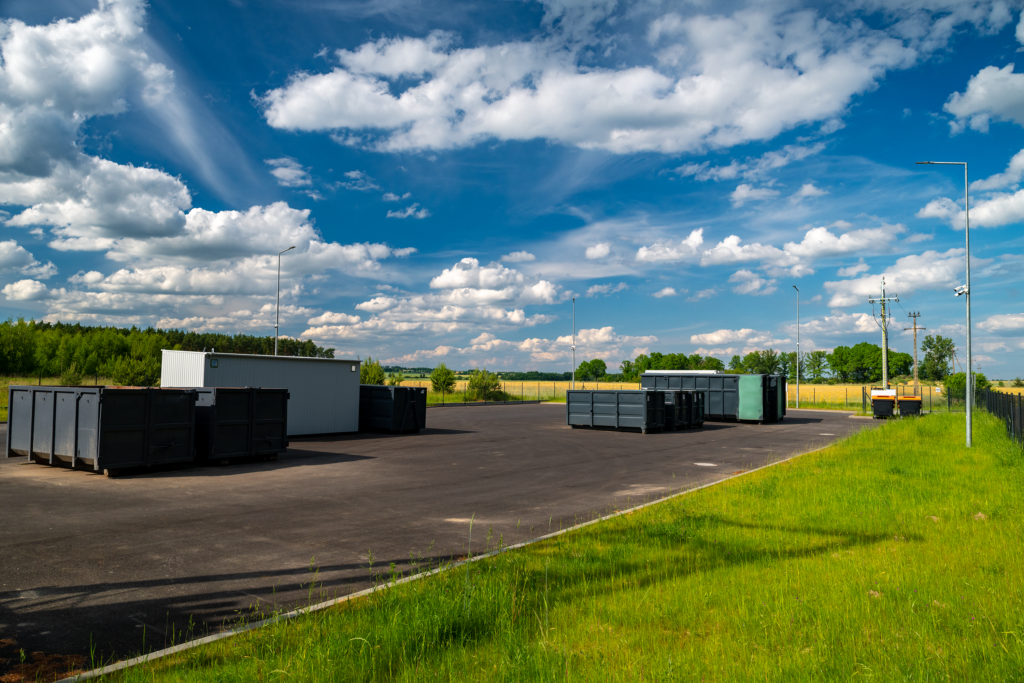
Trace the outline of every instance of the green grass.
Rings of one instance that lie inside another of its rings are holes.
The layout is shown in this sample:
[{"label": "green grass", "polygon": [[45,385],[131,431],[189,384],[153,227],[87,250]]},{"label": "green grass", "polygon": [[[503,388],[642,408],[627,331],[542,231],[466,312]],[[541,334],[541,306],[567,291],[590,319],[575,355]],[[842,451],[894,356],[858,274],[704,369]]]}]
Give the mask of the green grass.
[{"label": "green grass", "polygon": [[[470,403],[481,402],[480,399],[473,397],[467,397],[466,392],[439,393],[439,392],[427,391],[427,405],[437,405],[468,402]],[[505,392],[499,391],[493,393],[488,399],[488,401],[534,401],[538,400],[537,396],[528,393],[524,394],[517,392]],[[546,397],[540,397],[545,400],[551,400]]]},{"label": "green grass", "polygon": [[1024,680],[1024,469],[1021,451],[1009,442],[1001,424],[983,412],[976,417],[974,449],[964,449],[963,417],[940,415],[886,423],[813,454],[523,548],[376,593],[341,606],[251,632],[110,677],[119,681],[532,681],[704,681],[873,679],[879,681]]}]

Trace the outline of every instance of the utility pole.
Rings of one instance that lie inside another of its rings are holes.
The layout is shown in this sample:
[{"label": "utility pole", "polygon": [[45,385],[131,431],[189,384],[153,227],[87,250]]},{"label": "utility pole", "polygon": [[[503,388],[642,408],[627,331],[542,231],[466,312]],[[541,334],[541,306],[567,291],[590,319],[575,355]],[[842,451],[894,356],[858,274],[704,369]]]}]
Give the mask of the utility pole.
[{"label": "utility pole", "polygon": [[573,311],[572,316],[572,343],[571,347],[572,353],[572,365],[571,388],[575,390],[575,369],[576,371],[575,354],[576,347],[575,342],[575,297],[572,300]]},{"label": "utility pole", "polygon": [[918,327],[917,322],[917,318],[920,317],[920,312],[910,312],[907,316],[913,319],[913,328],[904,328],[905,331],[911,329],[914,331],[914,369],[913,373],[914,379],[915,395],[918,395],[919,385],[918,347],[917,342],[917,333],[918,329],[925,330],[928,328]]},{"label": "utility pole", "polygon": [[899,301],[897,294],[886,298],[884,275],[881,282],[881,297],[878,299],[869,299],[869,303],[873,305],[877,303],[881,305],[881,322],[880,327],[882,328],[883,338],[882,359],[883,363],[882,376],[883,389],[889,389],[888,376],[888,333],[887,328],[888,324],[886,306],[886,301]]}]

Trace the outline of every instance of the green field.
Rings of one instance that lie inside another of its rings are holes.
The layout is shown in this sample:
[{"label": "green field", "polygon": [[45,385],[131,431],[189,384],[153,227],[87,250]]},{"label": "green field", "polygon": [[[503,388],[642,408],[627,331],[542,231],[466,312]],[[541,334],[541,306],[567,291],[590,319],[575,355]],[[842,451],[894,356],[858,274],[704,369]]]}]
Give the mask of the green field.
[{"label": "green field", "polygon": [[228,639],[109,677],[119,681],[273,681],[570,680],[581,681],[914,680],[1024,680],[1024,457],[995,419],[983,412],[976,417],[974,449],[963,447],[963,417],[949,414],[889,422],[820,451],[640,510],[325,610]]}]

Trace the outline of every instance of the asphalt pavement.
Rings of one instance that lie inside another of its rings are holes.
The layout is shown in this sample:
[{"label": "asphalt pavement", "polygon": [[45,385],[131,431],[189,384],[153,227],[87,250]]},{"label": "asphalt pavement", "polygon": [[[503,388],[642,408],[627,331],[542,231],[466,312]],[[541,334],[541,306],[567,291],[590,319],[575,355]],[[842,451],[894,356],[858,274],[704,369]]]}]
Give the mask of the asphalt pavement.
[{"label": "asphalt pavement", "polygon": [[564,425],[565,404],[430,408],[425,431],[415,435],[360,434],[294,439],[289,450],[275,462],[144,472],[114,478],[0,457],[0,641],[29,652],[88,655],[91,643],[103,660],[160,648],[187,637],[190,620],[193,637],[220,630],[259,604],[265,610],[288,609],[308,602],[315,568],[314,600],[344,594],[372,586],[372,575],[394,564],[402,570],[465,555],[472,517],[474,554],[501,541],[507,545],[806,452],[874,424],[839,412],[790,410],[782,424],[708,423],[701,429],[649,434],[573,429]]}]

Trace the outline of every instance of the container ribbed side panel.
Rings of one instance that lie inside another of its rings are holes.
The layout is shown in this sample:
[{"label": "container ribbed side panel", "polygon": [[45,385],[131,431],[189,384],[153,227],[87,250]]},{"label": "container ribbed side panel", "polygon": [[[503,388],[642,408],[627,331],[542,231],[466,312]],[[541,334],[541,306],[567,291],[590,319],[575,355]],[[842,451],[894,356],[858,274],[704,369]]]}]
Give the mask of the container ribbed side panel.
[{"label": "container ribbed side panel", "polygon": [[194,388],[203,387],[204,358],[206,354],[188,351],[162,350],[161,377],[161,387]]}]

